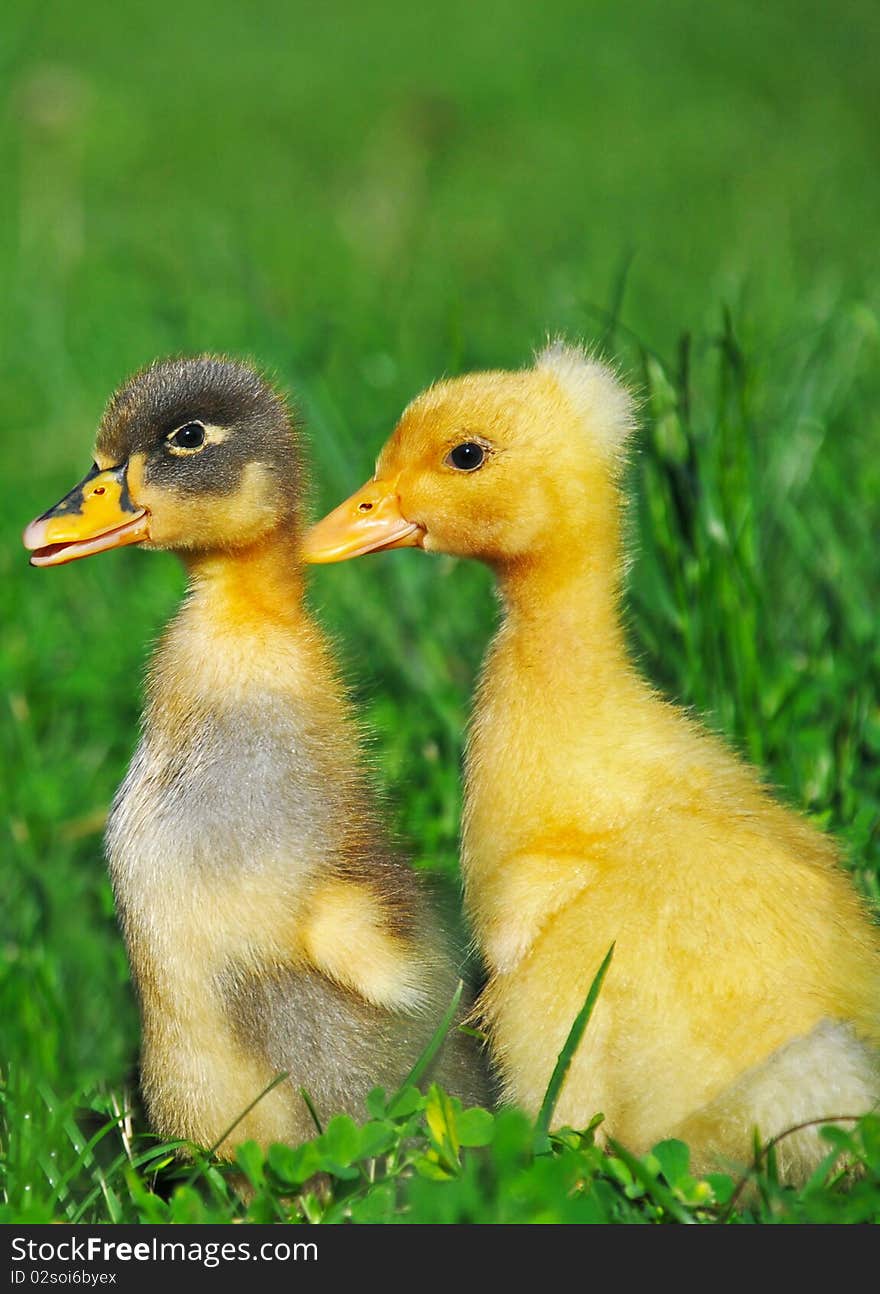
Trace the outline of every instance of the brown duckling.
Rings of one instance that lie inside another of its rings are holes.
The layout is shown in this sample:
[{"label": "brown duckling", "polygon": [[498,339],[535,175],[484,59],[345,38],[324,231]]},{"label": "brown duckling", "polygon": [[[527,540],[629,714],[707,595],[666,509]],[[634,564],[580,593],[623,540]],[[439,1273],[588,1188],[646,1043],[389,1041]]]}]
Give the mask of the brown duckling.
[{"label": "brown duckling", "polygon": [[[219,1149],[227,1157],[242,1140],[300,1142],[316,1132],[300,1088],[306,1089],[320,1115],[363,1113],[363,1098],[375,1084],[392,1090],[405,1077],[435,1029],[455,991],[459,966],[418,875],[390,849],[364,770],[357,731],[325,640],[303,605],[299,541],[303,475],[299,440],[284,399],[248,365],[209,356],[156,363],[130,379],[111,400],[98,429],[94,465],[79,486],[24,531],[33,566],[55,566],[125,544],[178,552],[188,573],[188,596],[160,642],[150,666],[142,737],[112,808],[105,841],[109,868],[143,1018],[142,1086],[151,1123],[160,1135],[212,1147],[282,1071],[290,1076],[256,1102]],[[453,1030],[430,1074],[470,1104],[484,1097],[482,1066],[469,1038]]]}]

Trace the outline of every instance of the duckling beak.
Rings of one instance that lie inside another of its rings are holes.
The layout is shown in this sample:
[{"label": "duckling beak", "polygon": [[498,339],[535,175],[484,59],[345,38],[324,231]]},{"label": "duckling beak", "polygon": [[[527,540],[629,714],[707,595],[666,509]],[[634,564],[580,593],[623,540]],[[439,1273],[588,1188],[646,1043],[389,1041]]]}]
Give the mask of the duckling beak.
[{"label": "duckling beak", "polygon": [[30,564],[34,566],[54,566],[116,547],[142,542],[149,537],[149,518],[146,510],[135,507],[129,496],[124,465],[101,471],[96,465],[80,483],[53,507],[29,524],[23,534],[23,545],[31,551]]},{"label": "duckling beak", "polygon": [[302,555],[306,563],[321,564],[342,561],[372,552],[405,547],[422,547],[425,534],[424,528],[402,516],[396,483],[371,481],[311,528],[304,537]]}]

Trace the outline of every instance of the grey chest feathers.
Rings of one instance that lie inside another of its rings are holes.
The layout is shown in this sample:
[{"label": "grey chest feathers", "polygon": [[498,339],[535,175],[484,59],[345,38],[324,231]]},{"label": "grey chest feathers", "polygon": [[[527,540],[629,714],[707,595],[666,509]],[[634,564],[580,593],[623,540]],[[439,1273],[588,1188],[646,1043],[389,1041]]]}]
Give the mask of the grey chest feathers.
[{"label": "grey chest feathers", "polygon": [[[414,873],[390,853],[370,811],[357,768],[333,767],[323,740],[290,707],[267,697],[217,714],[192,709],[168,731],[149,722],[113,807],[107,834],[107,858],[143,1015],[142,1084],[152,1123],[162,1135],[217,1147],[226,1155],[243,1139],[298,1141],[315,1134],[300,1088],[306,1088],[323,1118],[341,1110],[361,1116],[364,1096],[376,1083],[391,1088],[403,1078],[426,1043],[454,991],[458,969]],[[441,1054],[435,1075],[466,1100],[484,1096],[478,1061],[465,1037],[455,1033]],[[257,1101],[280,1072],[290,1077]]]}]

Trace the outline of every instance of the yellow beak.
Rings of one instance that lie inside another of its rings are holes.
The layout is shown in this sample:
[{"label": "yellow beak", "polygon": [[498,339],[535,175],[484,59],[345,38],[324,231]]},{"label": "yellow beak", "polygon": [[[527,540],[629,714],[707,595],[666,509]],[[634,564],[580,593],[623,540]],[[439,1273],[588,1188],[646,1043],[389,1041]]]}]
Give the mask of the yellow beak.
[{"label": "yellow beak", "polygon": [[30,565],[39,566],[58,565],[108,549],[141,542],[149,537],[149,517],[146,510],[137,508],[129,498],[124,465],[102,471],[96,465],[82,481],[52,508],[29,524],[23,534],[23,545],[31,551]]},{"label": "yellow beak", "polygon": [[371,481],[311,528],[304,537],[302,554],[305,561],[315,564],[338,562],[373,552],[396,548],[423,546],[425,532],[421,526],[406,519],[402,514],[395,486],[387,482]]}]

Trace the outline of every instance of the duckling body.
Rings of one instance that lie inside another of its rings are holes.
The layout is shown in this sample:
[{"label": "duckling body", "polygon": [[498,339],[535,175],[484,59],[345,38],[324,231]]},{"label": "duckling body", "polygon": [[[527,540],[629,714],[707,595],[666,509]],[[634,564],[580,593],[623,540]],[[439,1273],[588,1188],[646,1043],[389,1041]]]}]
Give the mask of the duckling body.
[{"label": "duckling body", "polygon": [[[142,1085],[151,1121],[158,1133],[230,1153],[242,1140],[299,1142],[315,1133],[300,1087],[307,1090],[319,1114],[363,1114],[363,1097],[377,1084],[392,1088],[403,1079],[436,1028],[456,989],[455,957],[418,878],[387,844],[361,762],[357,732],[321,633],[302,607],[295,507],[290,503],[293,433],[281,401],[248,370],[203,359],[146,370],[111,406],[97,445],[104,472],[123,464],[131,506],[147,512],[150,545],[181,550],[190,576],[187,598],[156,651],[150,671],[142,738],[114,804],[106,833],[108,862],[142,1012]],[[241,436],[237,464],[219,455],[182,489],[164,448],[154,464],[127,424],[141,415],[163,434],[198,417],[215,431],[217,447]],[[434,1075],[467,1101],[483,1096],[479,1060],[456,1034],[445,1046]],[[217,413],[209,404],[225,379],[236,399]],[[31,546],[47,553],[55,536],[44,528]],[[266,438],[288,443],[280,457],[259,446]],[[282,1072],[289,1078],[266,1092]]]},{"label": "duckling body", "polygon": [[[543,354],[531,372],[482,374],[439,384],[412,403],[379,458],[376,478],[315,528],[305,543],[312,561],[355,555],[361,510],[396,518],[389,545],[373,532],[371,548],[408,544],[483,559],[497,573],[504,613],[478,686],[468,745],[462,862],[468,911],[490,978],[480,1005],[506,1098],[537,1113],[561,1048],[610,944],[615,954],[584,1041],[576,1053],[556,1107],[556,1124],[581,1126],[602,1110],[607,1132],[639,1152],[670,1135],[688,1140],[697,1169],[750,1157],[754,1127],[768,1138],[807,1120],[862,1114],[880,1099],[880,944],[868,916],[841,869],[833,842],[771,797],[757,774],[691,718],[653,692],[628,659],[618,609],[621,560],[619,475],[633,414],[626,393],[607,369],[567,347]],[[812,1127],[783,1140],[779,1164],[793,1177],[804,1176],[827,1150]]]},{"label": "duckling body", "polygon": [[[297,1092],[304,1085],[319,1111],[363,1114],[363,1097],[376,1083],[392,1089],[417,1057],[454,993],[457,975],[413,872],[387,850],[356,760],[356,739],[319,634],[299,605],[295,553],[283,543],[270,552],[223,559],[194,575],[190,597],[162,643],[153,662],[143,740],[115,802],[107,834],[108,861],[143,1011],[143,1085],[153,1124],[162,1133],[210,1146],[280,1071],[291,1080],[263,1098],[235,1130],[235,1140],[297,1141],[314,1134],[314,1124]],[[476,1096],[461,1067],[447,1065],[441,1075],[453,1089]]]},{"label": "duckling body", "polygon": [[[609,1133],[641,1152],[670,1134],[688,1139],[699,1168],[748,1157],[754,1125],[769,1137],[809,1118],[865,1112],[879,1096],[880,980],[875,936],[827,838],[773,801],[754,774],[708,734],[630,675],[614,680],[585,658],[573,669],[580,634],[572,624],[568,652],[538,646],[543,631],[508,607],[508,620],[487,660],[474,718],[467,764],[468,810],[462,843],[469,913],[492,974],[482,1005],[507,1098],[534,1112],[539,1108],[552,1068],[593,977],[612,941],[616,951],[584,1043],[576,1054],[555,1114],[558,1123],[579,1126],[601,1109]],[[804,1173],[822,1152],[813,1129],[780,1145],[781,1163]],[[551,624],[556,612],[544,601],[541,615]]]}]

